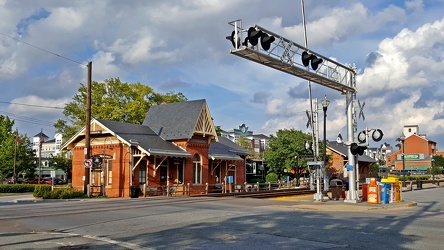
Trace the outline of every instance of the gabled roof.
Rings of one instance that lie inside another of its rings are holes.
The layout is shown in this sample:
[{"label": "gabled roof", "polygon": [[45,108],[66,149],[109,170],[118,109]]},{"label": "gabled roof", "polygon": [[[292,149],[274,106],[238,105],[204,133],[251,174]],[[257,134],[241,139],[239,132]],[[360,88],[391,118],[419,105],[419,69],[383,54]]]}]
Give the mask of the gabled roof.
[{"label": "gabled roof", "polygon": [[[150,155],[172,156],[177,157],[191,157],[190,153],[170,142],[164,140],[157,135],[150,127],[142,125],[120,122],[97,119],[92,119],[91,123],[91,127],[100,128],[103,134],[110,134],[117,137],[125,144],[130,145],[132,140],[137,141],[139,149]],[[64,144],[63,148],[67,148],[74,142],[84,138],[85,134],[85,127]]]},{"label": "gabled roof", "polygon": [[209,149],[209,158],[213,159],[214,161],[215,159],[222,160],[243,160],[240,156],[252,155],[251,154],[250,150],[245,149],[228,139],[224,137],[218,137],[219,142],[211,142]]},{"label": "gabled roof", "polygon": [[194,134],[201,135],[205,137],[210,136],[212,140],[217,140],[217,135],[205,99],[191,101],[174,103],[151,106],[146,115],[143,125],[148,126],[156,133],[165,140],[186,139],[191,139]]},{"label": "gabled roof", "polygon": [[[327,144],[329,149],[336,152],[341,155],[345,157],[348,157],[348,146],[343,143],[339,143],[331,141],[328,141]],[[365,155],[358,155],[358,163],[359,161],[364,162],[376,162],[376,160],[364,154]]]}]

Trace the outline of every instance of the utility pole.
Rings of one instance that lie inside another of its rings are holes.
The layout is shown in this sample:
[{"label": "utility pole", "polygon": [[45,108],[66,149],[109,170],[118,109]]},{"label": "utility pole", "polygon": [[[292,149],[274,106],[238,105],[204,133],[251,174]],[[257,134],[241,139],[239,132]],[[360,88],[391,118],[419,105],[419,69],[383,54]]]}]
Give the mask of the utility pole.
[{"label": "utility pole", "polygon": [[[90,149],[90,132],[91,110],[91,100],[92,78],[92,62],[90,61],[87,66],[88,68],[87,90],[86,104],[85,137],[85,159],[90,159],[91,154]],[[84,171],[84,192],[85,194],[89,193],[90,172],[90,168],[85,168]]]}]

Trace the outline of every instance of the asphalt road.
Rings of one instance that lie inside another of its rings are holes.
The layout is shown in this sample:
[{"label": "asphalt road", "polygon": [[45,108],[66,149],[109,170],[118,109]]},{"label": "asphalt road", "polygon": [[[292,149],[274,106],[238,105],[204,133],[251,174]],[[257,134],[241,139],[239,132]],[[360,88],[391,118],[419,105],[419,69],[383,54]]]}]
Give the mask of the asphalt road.
[{"label": "asphalt road", "polygon": [[[441,249],[444,242],[442,238],[444,234],[444,188],[434,188],[402,193],[404,202],[395,206],[371,205],[365,203],[357,204],[347,204],[342,201],[329,201],[322,203],[314,203],[312,197],[265,200],[246,198],[202,198],[192,197],[117,199],[98,199],[46,202],[26,202],[12,203],[13,197],[0,197],[0,249],[225,249],[398,249]],[[416,206],[407,206],[414,201]],[[27,196],[21,196],[22,201]]]}]

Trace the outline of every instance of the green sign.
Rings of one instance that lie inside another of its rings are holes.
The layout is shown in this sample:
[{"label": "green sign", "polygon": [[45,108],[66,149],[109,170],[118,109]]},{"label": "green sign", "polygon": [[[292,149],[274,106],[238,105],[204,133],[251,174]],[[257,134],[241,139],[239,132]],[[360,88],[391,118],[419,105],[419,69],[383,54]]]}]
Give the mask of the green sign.
[{"label": "green sign", "polygon": [[[419,160],[421,159],[419,154],[408,154],[404,155],[404,159],[407,161],[410,160]],[[401,160],[403,156],[401,154]]]}]

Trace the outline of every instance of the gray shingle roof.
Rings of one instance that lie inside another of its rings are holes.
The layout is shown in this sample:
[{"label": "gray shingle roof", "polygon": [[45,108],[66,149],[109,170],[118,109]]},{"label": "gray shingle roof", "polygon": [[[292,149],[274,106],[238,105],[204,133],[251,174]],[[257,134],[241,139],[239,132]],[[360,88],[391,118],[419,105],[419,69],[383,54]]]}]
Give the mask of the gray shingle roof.
[{"label": "gray shingle roof", "polygon": [[169,156],[186,157],[191,157],[190,153],[187,152],[181,148],[168,141],[166,141],[159,137],[150,127],[142,125],[120,122],[97,119],[96,120],[112,131],[118,136],[125,140],[126,142],[130,142],[130,140],[135,140],[139,143],[139,147],[152,154],[157,155]]},{"label": "gray shingle roof", "polygon": [[[328,147],[346,157],[348,157],[348,146],[347,146],[343,143],[339,143],[331,141],[328,141],[327,143]],[[364,154],[365,155],[358,155],[358,161],[365,162],[376,162],[376,160]]]},{"label": "gray shingle roof", "polygon": [[148,126],[156,133],[166,140],[184,139],[188,139],[192,138],[195,127],[202,109],[206,103],[205,99],[191,101],[174,103],[151,106],[146,115],[143,125]]},{"label": "gray shingle roof", "polygon": [[250,151],[241,147],[227,138],[219,136],[218,139],[220,140],[217,142],[211,142],[209,149],[209,157],[214,159],[223,160],[244,160],[239,156],[251,155]]}]

